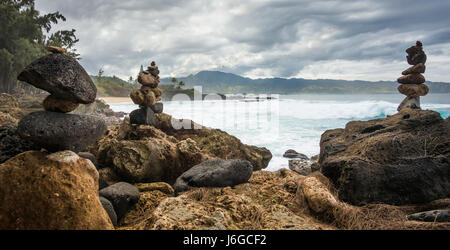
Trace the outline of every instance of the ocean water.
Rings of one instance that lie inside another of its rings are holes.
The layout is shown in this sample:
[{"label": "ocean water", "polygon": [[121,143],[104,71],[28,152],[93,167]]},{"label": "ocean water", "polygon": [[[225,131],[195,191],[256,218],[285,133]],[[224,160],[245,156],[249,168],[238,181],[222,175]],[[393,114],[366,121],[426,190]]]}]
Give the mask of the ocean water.
[{"label": "ocean water", "polygon": [[[310,157],[320,153],[320,138],[324,131],[337,128],[344,128],[346,123],[353,120],[366,120],[386,117],[388,115],[395,114],[398,105],[405,96],[398,94],[376,95],[316,95],[290,95],[280,96],[275,100],[266,100],[262,101],[246,100],[176,101],[164,101],[164,112],[169,114],[178,119],[189,119],[208,127],[220,129],[240,139],[243,143],[268,148],[274,156],[266,170],[273,171],[283,168],[288,168],[288,159],[281,157],[287,149],[293,149]],[[436,110],[444,118],[450,117],[450,94],[429,94],[421,99],[422,109]],[[121,111],[129,113],[138,107],[132,103],[117,103],[109,105],[115,111]]]}]

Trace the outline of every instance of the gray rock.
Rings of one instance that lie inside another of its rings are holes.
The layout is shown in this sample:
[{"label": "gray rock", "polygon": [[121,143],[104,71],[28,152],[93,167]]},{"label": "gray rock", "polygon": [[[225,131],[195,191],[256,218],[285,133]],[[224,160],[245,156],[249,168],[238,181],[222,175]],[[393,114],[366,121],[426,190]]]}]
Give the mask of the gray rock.
[{"label": "gray rock", "polygon": [[135,110],[130,113],[130,120],[131,124],[146,125],[156,126],[158,124],[158,120],[154,114],[155,114],[151,108],[147,107],[142,107],[139,109]]},{"label": "gray rock", "polygon": [[128,183],[123,182],[119,182],[110,186],[99,191],[99,195],[104,197],[109,200],[112,204],[116,213],[118,222],[122,218],[131,207],[133,205],[139,201],[140,195],[139,190],[134,186]]},{"label": "gray rock", "polygon": [[428,222],[450,222],[450,210],[431,210],[433,211],[429,211],[417,213],[407,216],[408,220],[412,220]]},{"label": "gray rock", "polygon": [[296,159],[292,160],[289,160],[289,169],[298,173],[305,176],[309,175],[312,171],[312,169],[311,167],[313,163],[312,161],[303,159]]},{"label": "gray rock", "polygon": [[307,160],[310,159],[305,155],[297,152],[294,150],[290,149],[288,150],[284,153],[283,157],[288,158],[295,158]]},{"label": "gray rock", "polygon": [[253,167],[249,161],[243,160],[232,160],[212,159],[214,160],[209,160],[193,167],[177,178],[174,188],[176,193],[186,191],[195,187],[220,187],[233,186],[247,182],[250,178],[253,171]]},{"label": "gray rock", "polygon": [[36,60],[26,67],[18,76],[18,80],[26,82],[38,88],[48,91],[53,95],[63,100],[68,100],[77,103],[89,104],[95,101],[97,90],[91,78],[82,66],[73,57],[63,54],[50,54]]},{"label": "gray rock", "polygon": [[151,74],[156,77],[158,76],[160,72],[159,69],[148,69],[147,71]]},{"label": "gray rock", "polygon": [[111,221],[115,228],[116,226],[117,228],[117,216],[113,206],[111,202],[107,199],[101,196],[99,198],[102,205],[111,220]]},{"label": "gray rock", "polygon": [[421,109],[420,106],[420,97],[406,97],[402,102],[397,109],[397,111],[400,111],[407,108],[412,109]]},{"label": "gray rock", "polygon": [[159,102],[157,103],[152,106],[151,105],[151,109],[155,112],[153,113],[162,113],[163,111],[163,103]]},{"label": "gray rock", "polygon": [[99,169],[99,166],[96,158],[92,153],[86,152],[79,152],[78,155],[83,158],[88,159],[92,162],[97,169]]},{"label": "gray rock", "polygon": [[75,152],[80,152],[103,136],[107,129],[105,122],[101,119],[91,116],[87,116],[43,111],[39,111],[28,114],[20,121],[18,127],[18,132],[21,137],[32,142],[36,145],[40,146],[52,152],[67,150]]}]

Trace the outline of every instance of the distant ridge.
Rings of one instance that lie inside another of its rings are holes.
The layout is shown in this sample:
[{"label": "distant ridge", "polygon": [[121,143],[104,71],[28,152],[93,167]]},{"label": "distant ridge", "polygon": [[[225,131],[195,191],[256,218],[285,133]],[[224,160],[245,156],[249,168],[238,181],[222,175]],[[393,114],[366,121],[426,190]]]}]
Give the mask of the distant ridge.
[{"label": "distant ridge", "polygon": [[[320,79],[316,80],[297,78],[288,79],[282,78],[251,79],[234,74],[217,71],[202,71],[194,75],[190,75],[186,77],[180,77],[176,79],[185,83],[184,88],[191,88],[195,86],[202,86],[204,93],[222,93],[226,94],[247,93],[267,93],[288,94],[311,93],[329,93],[336,94],[359,93],[385,94],[390,93],[398,93],[397,88],[399,84],[394,81],[380,81],[376,82],[357,80],[352,81],[344,80]],[[436,82],[425,82],[430,88],[430,93],[450,93],[450,83]],[[171,84],[171,78],[161,78],[161,84]]]}]

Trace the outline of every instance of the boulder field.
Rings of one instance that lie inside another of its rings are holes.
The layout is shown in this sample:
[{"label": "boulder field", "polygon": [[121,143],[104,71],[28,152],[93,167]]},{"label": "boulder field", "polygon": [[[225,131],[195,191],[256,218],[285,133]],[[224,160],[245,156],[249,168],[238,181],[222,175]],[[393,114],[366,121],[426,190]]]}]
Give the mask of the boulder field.
[{"label": "boulder field", "polygon": [[151,182],[157,182],[161,181],[174,184],[177,178],[192,167],[208,160],[216,158],[227,159],[239,159],[249,161],[254,170],[266,168],[272,156],[269,150],[243,144],[237,138],[219,130],[206,128],[195,130],[175,130],[165,122],[172,120],[168,114],[157,114],[159,122],[156,127],[144,125],[132,125],[127,117],[117,126],[109,127],[108,133],[89,149],[96,156],[100,165],[110,170],[99,171],[101,176],[103,172],[107,172],[105,179],[111,180],[111,172],[115,173],[117,180],[114,182],[124,181],[132,183]]}]

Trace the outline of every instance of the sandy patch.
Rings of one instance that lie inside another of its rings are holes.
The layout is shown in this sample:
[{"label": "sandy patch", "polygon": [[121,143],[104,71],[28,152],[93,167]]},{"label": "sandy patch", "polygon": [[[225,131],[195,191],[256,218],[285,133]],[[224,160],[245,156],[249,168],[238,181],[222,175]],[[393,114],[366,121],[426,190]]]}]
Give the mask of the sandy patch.
[{"label": "sandy patch", "polygon": [[101,97],[97,98],[100,99],[104,100],[107,103],[109,104],[114,103],[128,102],[132,102],[131,98],[129,97]]}]

